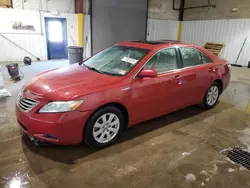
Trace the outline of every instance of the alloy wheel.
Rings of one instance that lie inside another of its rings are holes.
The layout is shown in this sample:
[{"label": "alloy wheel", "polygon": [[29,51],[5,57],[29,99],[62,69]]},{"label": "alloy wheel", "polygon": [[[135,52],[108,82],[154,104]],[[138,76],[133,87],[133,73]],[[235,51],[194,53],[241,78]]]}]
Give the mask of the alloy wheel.
[{"label": "alloy wheel", "polygon": [[119,131],[120,125],[120,121],[117,115],[113,113],[107,113],[98,118],[93,127],[93,136],[96,141],[100,143],[105,143],[109,142],[116,136]]},{"label": "alloy wheel", "polygon": [[213,86],[209,89],[209,90],[207,94],[207,98],[206,101],[207,99],[207,104],[211,106],[213,106],[217,101],[219,94],[219,88],[215,85]]}]

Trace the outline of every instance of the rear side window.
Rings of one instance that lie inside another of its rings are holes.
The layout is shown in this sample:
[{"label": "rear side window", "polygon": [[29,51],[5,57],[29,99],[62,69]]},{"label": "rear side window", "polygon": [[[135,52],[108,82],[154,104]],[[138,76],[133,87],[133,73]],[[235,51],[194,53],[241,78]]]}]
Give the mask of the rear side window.
[{"label": "rear side window", "polygon": [[203,64],[207,64],[213,62],[209,59],[211,58],[209,58],[204,54],[201,52],[200,51],[201,59]]},{"label": "rear side window", "polygon": [[202,53],[198,50],[194,48],[180,48],[180,52],[182,57],[183,63],[183,67],[189,67],[196,66],[198,65],[211,63],[210,57],[209,59],[205,54]]}]

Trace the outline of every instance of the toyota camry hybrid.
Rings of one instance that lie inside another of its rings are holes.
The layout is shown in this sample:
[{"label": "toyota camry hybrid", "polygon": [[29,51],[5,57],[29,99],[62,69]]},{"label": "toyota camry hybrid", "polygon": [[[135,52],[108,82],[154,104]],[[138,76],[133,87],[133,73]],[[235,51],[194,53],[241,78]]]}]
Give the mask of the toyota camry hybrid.
[{"label": "toyota camry hybrid", "polygon": [[213,108],[217,103],[219,97],[228,85],[230,80],[230,66],[227,61],[216,56],[201,47],[194,45],[171,41],[131,41],[129,42],[122,42],[104,50],[83,62],[66,67],[47,71],[37,75],[28,83],[22,88],[17,99],[16,106],[16,114],[17,120],[25,134],[34,139],[41,140],[45,142],[64,145],[77,144],[83,142],[92,147],[104,147],[114,142],[117,138],[124,128],[134,126],[140,122],[164,115],[182,108],[193,105],[199,105],[207,109]]}]

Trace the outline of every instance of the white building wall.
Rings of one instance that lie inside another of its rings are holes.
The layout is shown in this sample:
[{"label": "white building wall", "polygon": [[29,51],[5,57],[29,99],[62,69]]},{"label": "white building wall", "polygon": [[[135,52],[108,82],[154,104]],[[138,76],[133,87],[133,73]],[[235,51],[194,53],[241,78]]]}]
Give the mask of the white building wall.
[{"label": "white building wall", "polygon": [[74,0],[27,0],[23,2],[22,4],[23,0],[13,0],[13,8],[18,9],[34,10],[49,11],[57,11],[61,13],[75,13],[75,5]]},{"label": "white building wall", "polygon": [[[58,17],[67,19],[67,29],[68,45],[77,45],[78,29],[77,18],[77,14],[70,14],[62,13],[57,16],[52,15],[47,12],[41,12],[41,14],[37,11],[33,11],[14,9],[0,9],[0,33],[28,51],[38,57],[42,60],[47,60],[47,51],[45,31],[44,17]],[[26,52],[17,47],[11,43],[1,36],[0,37],[0,61],[22,61],[23,57],[28,56],[32,57]],[[12,27],[12,23],[12,22],[20,21],[26,25],[33,25],[36,31],[18,30],[14,30]]]},{"label": "white building wall", "polygon": [[221,52],[220,56],[226,59],[231,63],[234,64],[237,58],[239,52],[242,46],[244,41],[247,36],[247,41],[239,59],[238,64],[246,66],[250,60],[250,52],[249,54],[250,46],[250,19],[231,19],[227,20],[217,20],[195,21],[184,21],[183,23],[182,30],[181,41],[196,44],[202,46],[204,46],[206,42],[224,43],[225,46]]},{"label": "white building wall", "polygon": [[0,66],[0,90],[3,89],[4,89],[4,85],[3,74],[3,69],[1,65]]},{"label": "white building wall", "polygon": [[148,19],[147,28],[147,40],[177,40],[178,26],[178,21],[172,20],[168,20],[152,19]]},{"label": "white building wall", "polygon": [[91,30],[90,15],[84,15],[84,24],[83,35],[84,39],[83,37],[84,54],[84,58],[89,58],[91,55]]},{"label": "white building wall", "polygon": [[[173,0],[149,0],[148,7],[148,18],[153,19],[171,20],[178,20],[179,12],[180,11],[174,10],[173,9]],[[176,8],[180,7],[180,1],[177,0],[175,6]]]}]

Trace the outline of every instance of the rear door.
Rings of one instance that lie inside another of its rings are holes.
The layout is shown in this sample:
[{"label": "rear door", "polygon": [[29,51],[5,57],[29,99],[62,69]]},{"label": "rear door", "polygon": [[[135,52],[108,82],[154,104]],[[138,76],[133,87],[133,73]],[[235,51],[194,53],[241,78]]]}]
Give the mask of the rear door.
[{"label": "rear door", "polygon": [[213,81],[213,80],[216,75],[216,70],[215,65],[209,57],[208,57],[202,52],[196,48],[192,47],[180,47],[179,50],[180,55],[182,64],[182,68],[178,76],[179,76],[180,87],[178,88],[183,92],[178,92],[181,94],[180,98],[182,98],[182,104],[179,105],[183,107],[195,104],[199,104],[202,100],[209,86]]},{"label": "rear door", "polygon": [[151,59],[147,62],[143,68],[148,68],[155,69],[158,74],[156,78],[141,78],[137,76],[132,82],[132,98],[131,102],[132,108],[131,117],[131,121],[135,123],[153,118],[167,113],[176,107],[176,103],[178,99],[176,101],[176,90],[178,87],[175,81],[175,76],[177,73],[179,67],[178,64],[176,50],[175,48],[168,48],[160,51],[153,55]]}]

